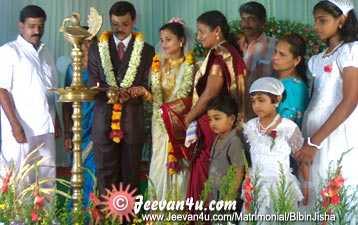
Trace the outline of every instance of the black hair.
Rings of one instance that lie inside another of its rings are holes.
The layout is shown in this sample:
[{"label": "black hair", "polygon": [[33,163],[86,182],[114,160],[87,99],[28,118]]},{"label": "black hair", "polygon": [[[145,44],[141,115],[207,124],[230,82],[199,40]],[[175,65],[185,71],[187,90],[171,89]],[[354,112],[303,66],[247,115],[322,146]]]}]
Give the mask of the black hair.
[{"label": "black hair", "polygon": [[[345,22],[339,30],[340,36],[343,42],[346,43],[352,42],[358,40],[358,35],[357,37],[358,29],[358,23],[356,15],[353,9],[348,12]],[[313,13],[317,10],[322,10],[328,13],[337,19],[338,18],[342,15],[343,15],[343,11],[333,3],[329,1],[320,1],[314,6]]]},{"label": "black hair", "polygon": [[26,5],[21,11],[19,17],[19,21],[22,23],[24,23],[27,18],[42,18],[46,21],[47,16],[45,12],[41,7],[34,5]]},{"label": "black hair", "polygon": [[119,16],[123,16],[129,13],[133,21],[136,17],[136,11],[134,5],[129,2],[125,1],[119,1],[115,3],[114,3],[110,9],[109,14],[111,18],[112,15]]},{"label": "black hair", "polygon": [[[268,92],[260,91],[256,91],[258,92],[254,92],[250,93],[250,96],[261,95],[267,95],[270,99],[272,104],[273,103],[277,103],[277,98],[278,96]],[[283,102],[286,98],[287,94],[285,90],[284,89],[284,93],[283,91],[281,98],[282,96],[281,102]]]},{"label": "black hair", "polygon": [[220,27],[225,40],[229,43],[234,46],[241,56],[242,56],[242,52],[240,48],[237,43],[237,36],[230,31],[230,28],[227,19],[220,11],[214,10],[212,11],[208,11],[202,14],[197,18],[197,22],[204,24],[208,26],[212,29],[217,28],[215,27]]},{"label": "black hair", "polygon": [[207,106],[207,110],[217,110],[224,113],[228,116],[234,115],[235,117],[234,125],[235,123],[237,118],[238,112],[238,106],[236,102],[232,97],[225,95],[219,95],[210,100],[210,101]]},{"label": "black hair", "polygon": [[262,4],[257,2],[252,1],[241,5],[239,8],[239,14],[245,13],[257,16],[258,20],[263,23],[266,22],[266,16],[267,16],[265,8]]},{"label": "black hair", "polygon": [[184,41],[186,41],[185,38],[184,28],[182,24],[175,22],[169,22],[171,23],[164,24],[159,30],[159,32],[168,29],[166,30],[170,30],[178,39],[183,38],[184,38]]},{"label": "black hair", "polygon": [[306,72],[307,74],[307,65],[305,60],[306,50],[306,43],[304,39],[299,35],[295,33],[291,33],[283,36],[277,41],[282,41],[288,43],[290,46],[289,50],[293,55],[296,58],[300,56],[301,60],[295,69],[300,76],[304,83],[308,86],[309,81]]}]

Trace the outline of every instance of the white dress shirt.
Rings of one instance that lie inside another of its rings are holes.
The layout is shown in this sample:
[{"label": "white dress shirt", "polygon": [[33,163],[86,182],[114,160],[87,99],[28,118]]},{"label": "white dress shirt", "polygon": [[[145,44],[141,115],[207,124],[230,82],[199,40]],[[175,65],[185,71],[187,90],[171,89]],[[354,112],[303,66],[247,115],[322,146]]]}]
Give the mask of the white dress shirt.
[{"label": "white dress shirt", "polygon": [[[0,47],[0,87],[6,89],[9,93],[15,107],[15,113],[24,130],[26,137],[36,136],[48,133],[54,133],[55,117],[56,113],[55,102],[55,94],[47,88],[58,87],[58,83],[56,71],[52,56],[44,44],[41,44],[37,50],[19,34],[17,40],[7,43]],[[11,127],[3,109],[1,109],[1,126],[3,139],[8,135],[12,136]]]}]

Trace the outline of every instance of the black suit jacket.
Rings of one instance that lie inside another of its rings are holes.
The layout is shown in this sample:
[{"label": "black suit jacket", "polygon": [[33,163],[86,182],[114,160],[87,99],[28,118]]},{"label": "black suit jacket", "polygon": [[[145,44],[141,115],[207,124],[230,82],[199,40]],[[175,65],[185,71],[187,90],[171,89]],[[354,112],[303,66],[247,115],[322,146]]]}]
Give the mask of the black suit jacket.
[{"label": "black suit jacket", "polygon": [[[143,144],[145,136],[144,125],[144,113],[143,102],[141,98],[133,98],[122,105],[121,129],[124,134],[122,141],[128,144]],[[108,99],[105,93],[101,92],[96,97],[96,103],[94,109],[94,117],[92,127],[92,140],[97,144],[108,144],[113,141],[108,137],[111,130],[112,105],[107,104]],[[88,87],[94,87],[98,82],[103,89],[109,87],[106,81],[100,58],[98,44],[94,44],[90,46],[88,54],[88,64],[89,78],[87,84]],[[109,40],[109,46],[111,59],[118,86],[119,87],[126,73],[133,48],[135,38],[133,36],[128,45],[124,57],[120,63],[113,36],[111,36]],[[141,56],[141,62],[137,70],[136,76],[132,86],[143,86],[148,88],[148,79],[152,61],[154,54],[154,48],[145,42]]]}]

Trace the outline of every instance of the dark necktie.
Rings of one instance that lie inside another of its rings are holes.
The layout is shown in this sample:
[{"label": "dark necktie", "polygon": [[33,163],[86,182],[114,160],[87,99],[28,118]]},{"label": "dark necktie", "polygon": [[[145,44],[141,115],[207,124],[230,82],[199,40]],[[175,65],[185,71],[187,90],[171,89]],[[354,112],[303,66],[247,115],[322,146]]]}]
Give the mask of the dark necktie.
[{"label": "dark necktie", "polygon": [[124,42],[120,42],[118,45],[118,52],[119,60],[121,61],[123,58],[125,51],[124,52],[125,46],[123,43]]}]

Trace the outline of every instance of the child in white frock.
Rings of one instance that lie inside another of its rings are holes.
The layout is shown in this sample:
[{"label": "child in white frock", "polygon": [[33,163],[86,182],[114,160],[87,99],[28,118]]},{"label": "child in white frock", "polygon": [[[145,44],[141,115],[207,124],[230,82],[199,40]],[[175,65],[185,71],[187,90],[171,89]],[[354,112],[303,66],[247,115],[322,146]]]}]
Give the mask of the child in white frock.
[{"label": "child in white frock", "polygon": [[[270,77],[264,77],[255,81],[250,88],[250,98],[254,112],[258,117],[252,119],[244,125],[244,134],[250,146],[250,152],[252,163],[252,168],[249,173],[252,177],[257,172],[259,172],[260,180],[263,184],[258,197],[258,201],[264,201],[258,213],[263,214],[270,214],[274,213],[272,208],[273,204],[270,191],[275,192],[280,181],[280,163],[282,166],[287,183],[291,183],[293,198],[297,203],[304,199],[299,183],[295,176],[291,173],[290,162],[290,155],[301,147],[303,142],[303,138],[299,129],[293,121],[282,117],[276,112],[276,108],[282,100],[282,95],[284,92],[284,87],[280,80]],[[308,167],[300,167],[305,175],[305,180],[308,181]],[[305,188],[303,193],[307,196],[307,189]]]}]

